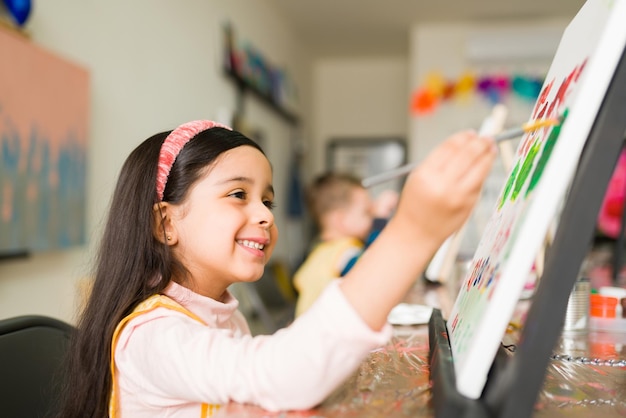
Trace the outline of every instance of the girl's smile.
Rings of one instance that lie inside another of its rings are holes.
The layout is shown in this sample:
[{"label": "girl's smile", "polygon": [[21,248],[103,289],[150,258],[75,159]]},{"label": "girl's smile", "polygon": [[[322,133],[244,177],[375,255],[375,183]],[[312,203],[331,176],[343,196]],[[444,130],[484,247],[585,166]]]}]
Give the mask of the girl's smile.
[{"label": "girl's smile", "polygon": [[237,243],[253,254],[260,257],[264,257],[263,248],[271,242],[267,239],[237,239]]}]

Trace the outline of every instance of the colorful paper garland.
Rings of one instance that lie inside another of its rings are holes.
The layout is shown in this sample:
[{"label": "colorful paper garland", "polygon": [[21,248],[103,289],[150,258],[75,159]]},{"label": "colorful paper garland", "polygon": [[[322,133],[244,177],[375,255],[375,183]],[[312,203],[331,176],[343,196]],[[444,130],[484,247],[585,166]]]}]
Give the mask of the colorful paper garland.
[{"label": "colorful paper garland", "polygon": [[441,73],[431,72],[426,78],[422,86],[418,87],[412,95],[410,105],[412,114],[419,116],[433,113],[442,102],[458,99],[465,99],[474,94],[478,94],[486,98],[490,103],[495,104],[503,102],[511,93],[524,100],[535,101],[541,90],[543,79],[534,76],[493,74],[476,77],[472,72],[465,72],[456,80],[447,80]]}]

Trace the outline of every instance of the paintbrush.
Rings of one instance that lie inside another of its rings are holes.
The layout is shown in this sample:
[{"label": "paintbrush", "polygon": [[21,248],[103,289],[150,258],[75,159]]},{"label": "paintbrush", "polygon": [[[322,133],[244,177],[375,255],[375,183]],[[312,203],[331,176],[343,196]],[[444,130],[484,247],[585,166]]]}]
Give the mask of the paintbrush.
[{"label": "paintbrush", "polygon": [[[550,118],[527,123],[517,127],[506,130],[494,136],[495,143],[519,137],[526,133],[531,132],[540,128],[557,125],[561,122],[561,118]],[[415,163],[411,163],[406,165],[375,175],[362,179],[362,186],[367,188],[408,174],[419,164]]]},{"label": "paintbrush", "polygon": [[507,130],[495,135],[494,139],[496,143],[506,140],[511,139],[522,136],[526,133],[531,132],[540,128],[557,125],[561,123],[561,118],[551,118],[547,119],[539,120],[521,125],[523,126],[514,128]]}]

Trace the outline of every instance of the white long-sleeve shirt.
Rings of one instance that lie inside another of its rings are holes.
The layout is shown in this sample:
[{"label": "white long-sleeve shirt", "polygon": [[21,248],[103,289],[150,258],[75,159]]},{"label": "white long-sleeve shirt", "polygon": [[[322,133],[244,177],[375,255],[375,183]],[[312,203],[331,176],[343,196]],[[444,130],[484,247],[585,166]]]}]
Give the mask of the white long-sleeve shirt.
[{"label": "white long-sleeve shirt", "polygon": [[164,293],[202,319],[206,326],[178,311],[160,307],[131,319],[121,332],[115,350],[115,361],[120,417],[199,417],[201,403],[225,404],[231,401],[255,404],[269,410],[307,409],[317,405],[351,374],[372,350],[386,343],[391,335],[391,327],[387,325],[378,333],[367,326],[345,298],[337,282],[330,284],[315,304],[288,327],[272,335],[251,337],[248,326],[242,314],[237,310],[238,301],[228,293],[224,303],[199,295],[173,282]]}]

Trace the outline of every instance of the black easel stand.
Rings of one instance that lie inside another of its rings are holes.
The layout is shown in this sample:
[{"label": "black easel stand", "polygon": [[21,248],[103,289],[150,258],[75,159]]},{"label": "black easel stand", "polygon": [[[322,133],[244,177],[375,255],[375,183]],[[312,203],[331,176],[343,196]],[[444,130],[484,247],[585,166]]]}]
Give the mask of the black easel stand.
[{"label": "black easel stand", "polygon": [[440,310],[434,308],[429,324],[429,343],[430,353],[429,358],[430,364],[431,388],[433,395],[433,405],[437,417],[450,417],[469,418],[490,417],[486,405],[478,400],[472,400],[460,394],[456,388],[456,381],[451,349],[449,342],[446,326]]},{"label": "black easel stand", "polygon": [[437,418],[475,417],[504,418],[526,418],[531,416],[545,377],[545,372],[552,352],[560,336],[569,296],[576,280],[583,260],[591,244],[600,207],[621,148],[626,128],[626,60],[623,53],[590,132],[562,211],[553,243],[546,253],[546,264],[526,319],[519,342],[514,355],[506,356],[501,349],[494,361],[481,397],[476,400],[466,398],[456,390],[453,360],[449,343],[446,325],[439,311],[434,311],[429,324],[430,352],[430,368],[435,414]]}]

